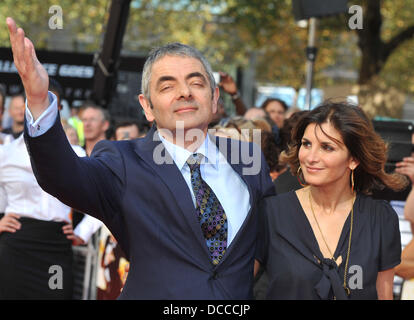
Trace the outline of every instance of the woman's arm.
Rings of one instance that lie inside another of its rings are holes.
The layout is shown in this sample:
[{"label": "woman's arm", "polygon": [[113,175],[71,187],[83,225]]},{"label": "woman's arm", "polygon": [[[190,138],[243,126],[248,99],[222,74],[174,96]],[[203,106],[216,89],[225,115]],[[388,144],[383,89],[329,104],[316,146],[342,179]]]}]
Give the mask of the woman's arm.
[{"label": "woman's arm", "polygon": [[232,96],[232,100],[235,106],[237,116],[238,115],[243,116],[247,110],[247,109],[244,103],[241,98],[238,94],[238,91],[236,83],[230,75],[226,73],[222,72],[220,72],[220,83],[218,84],[221,89],[227,93]]},{"label": "woman's arm", "polygon": [[254,265],[254,278],[255,278],[260,268],[260,264],[258,260],[255,260]]},{"label": "woman's arm", "polygon": [[396,267],[395,270],[396,275],[401,277],[405,279],[409,279],[414,278],[414,239],[412,239],[407,245],[402,252],[401,259],[401,264]]},{"label": "woman's arm", "polygon": [[377,293],[379,301],[380,300],[393,300],[393,287],[394,275],[395,271],[394,268],[393,268],[378,273],[376,284]]},{"label": "woman's arm", "polygon": [[407,220],[413,225],[414,221],[414,187],[410,192],[406,200],[406,201],[404,209],[404,218]]},{"label": "woman's arm", "polygon": [[[402,161],[397,163],[395,172],[406,175],[410,180],[413,185],[414,183],[414,157],[405,157]],[[406,220],[411,221],[409,222],[414,223],[414,189],[412,189],[407,198],[404,210],[404,215]]]}]

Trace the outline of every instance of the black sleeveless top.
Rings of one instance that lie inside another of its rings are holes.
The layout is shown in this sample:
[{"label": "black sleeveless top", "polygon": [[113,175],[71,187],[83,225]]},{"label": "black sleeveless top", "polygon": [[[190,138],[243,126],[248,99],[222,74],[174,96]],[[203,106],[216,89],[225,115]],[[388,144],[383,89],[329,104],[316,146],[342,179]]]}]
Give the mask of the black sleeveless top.
[{"label": "black sleeveless top", "polygon": [[310,224],[295,192],[291,191],[280,195],[266,198],[262,201],[260,211],[260,224],[258,236],[256,259],[264,266],[269,276],[268,299],[338,299],[377,299],[376,283],[378,272],[387,270],[396,266],[401,262],[401,243],[398,216],[389,203],[383,200],[376,200],[364,195],[357,195],[354,205],[354,217],[353,230],[347,276],[347,284],[351,292],[348,297],[343,287],[345,264],[347,256],[351,215],[349,214],[345,223],[334,255],[335,259],[342,255],[342,263],[338,266],[330,259],[324,259]]}]

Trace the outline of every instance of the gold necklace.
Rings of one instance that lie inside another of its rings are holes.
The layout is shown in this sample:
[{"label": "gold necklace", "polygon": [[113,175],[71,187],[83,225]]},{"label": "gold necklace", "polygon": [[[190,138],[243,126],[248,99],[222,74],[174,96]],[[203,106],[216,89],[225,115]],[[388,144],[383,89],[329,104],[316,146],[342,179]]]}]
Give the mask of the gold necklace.
[{"label": "gold necklace", "polygon": [[[351,200],[352,202],[351,213],[351,217],[350,232],[348,244],[347,255],[345,266],[344,275],[344,279],[343,286],[349,297],[350,293],[350,289],[347,287],[346,283],[347,279],[347,272],[349,260],[350,253],[351,243],[353,228],[353,220],[354,212],[353,208],[354,206],[354,202],[356,198],[356,196],[354,193]],[[336,263],[334,256],[331,251],[323,234],[313,209],[312,200],[310,189],[309,190],[309,200],[313,216],[318,228],[324,242],[331,256],[331,259]]]}]

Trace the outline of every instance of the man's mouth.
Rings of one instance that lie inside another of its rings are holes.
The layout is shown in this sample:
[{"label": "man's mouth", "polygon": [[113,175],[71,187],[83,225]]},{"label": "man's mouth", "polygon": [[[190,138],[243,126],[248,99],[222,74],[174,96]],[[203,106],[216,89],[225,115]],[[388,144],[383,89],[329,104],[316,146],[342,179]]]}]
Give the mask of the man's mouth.
[{"label": "man's mouth", "polygon": [[195,111],[198,109],[196,107],[192,107],[188,106],[190,107],[183,107],[176,110],[175,109],[175,113],[183,113]]}]

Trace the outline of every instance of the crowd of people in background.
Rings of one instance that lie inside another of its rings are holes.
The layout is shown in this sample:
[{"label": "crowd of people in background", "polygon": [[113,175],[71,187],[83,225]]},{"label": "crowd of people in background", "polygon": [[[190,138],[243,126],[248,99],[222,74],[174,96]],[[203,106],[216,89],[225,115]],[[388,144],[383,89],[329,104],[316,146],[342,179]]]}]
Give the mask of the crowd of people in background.
[{"label": "crowd of people in background", "polygon": [[[270,171],[270,175],[275,187],[276,195],[302,187],[296,176],[290,172],[288,162],[282,162],[281,153],[287,151],[292,141],[291,133],[295,125],[309,112],[296,110],[280,99],[268,97],[260,107],[246,107],[242,100],[240,93],[233,78],[226,73],[220,72],[220,85],[221,97],[218,102],[218,110],[209,126],[217,136],[250,142],[254,141],[255,133],[259,132],[260,145]],[[72,107],[70,117],[61,121],[68,140],[77,154],[81,156],[90,156],[95,145],[102,140],[128,140],[143,138],[152,124],[147,122],[140,123],[135,119],[125,118],[113,120],[106,109],[90,101],[85,101],[81,107]],[[82,213],[62,206],[62,219],[58,227],[65,228],[67,238],[75,245],[85,245],[95,231],[100,230],[104,236],[99,251],[99,267],[103,269],[98,275],[98,299],[115,299],[122,290],[128,270],[128,259],[119,247],[116,240],[99,221],[85,221]],[[8,106],[5,108],[6,96],[6,86],[0,85],[0,143],[7,151],[6,146],[21,139],[24,126],[25,96],[22,92],[8,97]],[[0,234],[16,232],[20,227],[19,215],[2,215],[0,221]],[[264,291],[268,281],[264,272],[259,271],[256,281],[256,299],[264,298]],[[405,159],[398,165],[400,173],[407,174],[413,182],[414,163],[413,158]],[[56,95],[61,110],[62,86],[51,78],[49,90]],[[234,106],[234,115],[227,115],[223,99],[224,95],[229,95]],[[0,193],[0,213],[4,213],[12,196],[4,194],[2,199]],[[410,212],[405,215],[414,224],[413,214]],[[1,180],[2,175],[0,171],[0,187],[4,188],[6,182]],[[70,255],[71,251],[66,248],[65,255]],[[63,297],[70,298],[71,290]],[[413,202],[414,197],[410,194],[409,202]],[[31,170],[27,161],[26,170]],[[413,276],[412,271],[408,271],[409,277]],[[32,277],[24,281],[33,281]],[[5,158],[12,154],[4,154]],[[413,207],[409,203],[408,208]],[[8,117],[4,116],[7,111]]]},{"label": "crowd of people in background", "polygon": [[[222,95],[229,94],[234,105],[235,116],[228,116],[225,110],[223,96],[219,100],[218,111],[210,125],[216,135],[239,140],[252,142],[255,132],[259,134],[260,144],[270,170],[271,177],[274,182],[281,173],[288,172],[286,165],[280,164],[278,159],[280,154],[289,142],[290,128],[285,115],[289,108],[282,100],[273,98],[267,99],[260,108],[247,108],[242,101],[240,94],[232,77],[221,71],[221,81],[220,85]],[[137,119],[125,118],[111,119],[109,112],[92,101],[84,101],[82,105],[70,108],[70,117],[61,119],[62,125],[68,140],[74,151],[80,156],[90,156],[95,145],[102,140],[129,140],[144,137],[152,123],[139,123]],[[121,291],[127,274],[128,266],[127,258],[107,228],[98,221],[92,218],[87,227],[83,226],[84,214],[75,210],[63,207],[67,215],[64,222],[72,227],[68,238],[72,239],[74,229],[77,234],[79,229],[84,231],[84,235],[76,241],[72,241],[72,245],[85,245],[89,240],[93,232],[100,230],[101,239],[100,246],[97,250],[99,269],[97,277],[97,299],[115,299]],[[21,93],[10,95],[6,109],[6,86],[0,85],[0,122],[1,126],[0,143],[4,147],[18,139],[23,140],[22,135],[24,127],[25,95]],[[1,228],[1,224],[12,223],[19,227],[18,218],[10,222],[14,215],[4,215],[7,205],[4,195],[2,207],[0,207],[1,218],[0,223],[0,233],[18,229]],[[63,87],[55,80],[50,78],[49,91],[56,95],[59,110],[62,110]],[[73,289],[65,291],[64,297],[69,298]],[[65,280],[65,288],[71,288],[69,280]],[[26,169],[30,168],[27,158]],[[282,130],[285,124],[288,131]],[[4,112],[9,113],[3,119]],[[66,272],[71,277],[72,273]]]}]

